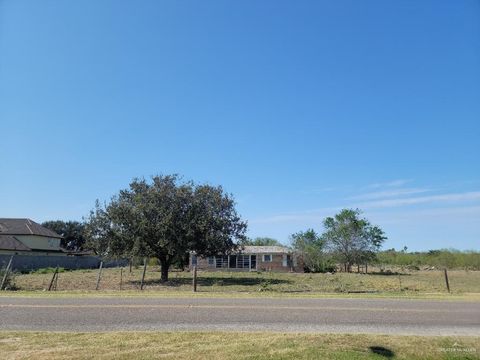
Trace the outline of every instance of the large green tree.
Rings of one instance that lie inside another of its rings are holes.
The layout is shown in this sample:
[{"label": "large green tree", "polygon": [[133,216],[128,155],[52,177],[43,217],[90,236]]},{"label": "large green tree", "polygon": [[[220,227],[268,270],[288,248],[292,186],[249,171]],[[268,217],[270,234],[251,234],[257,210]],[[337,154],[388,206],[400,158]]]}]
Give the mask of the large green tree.
[{"label": "large green tree", "polygon": [[98,203],[88,218],[86,227],[89,243],[100,255],[121,257],[148,256],[158,258],[161,266],[161,280],[167,282],[170,264],[180,261],[187,251],[195,251],[200,257],[233,251],[238,243],[245,241],[245,233],[247,225],[236,212],[234,199],[220,187],[196,184],[190,181],[184,182],[177,174],[167,176],[154,176],[150,182],[140,178],[133,180],[128,189],[122,190],[105,205]]},{"label": "large green tree", "polygon": [[61,244],[65,249],[73,251],[78,251],[83,249],[85,243],[84,228],[84,224],[77,221],[70,221],[54,220],[52,221],[47,221],[42,223],[42,227],[43,226],[55,232],[63,237]]},{"label": "large green tree", "polygon": [[324,220],[325,233],[321,236],[341,263],[343,263],[346,271],[351,271],[352,264],[363,264],[373,259],[376,253],[380,248],[382,243],[387,239],[382,229],[377,226],[373,226],[367,219],[362,217],[360,210],[344,209],[333,217],[329,217]]}]

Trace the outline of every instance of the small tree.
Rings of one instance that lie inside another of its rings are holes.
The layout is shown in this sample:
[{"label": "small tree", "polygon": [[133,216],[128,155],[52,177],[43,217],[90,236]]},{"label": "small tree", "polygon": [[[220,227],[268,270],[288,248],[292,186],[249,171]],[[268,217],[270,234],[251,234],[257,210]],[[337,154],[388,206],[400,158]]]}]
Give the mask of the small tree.
[{"label": "small tree", "polygon": [[291,235],[291,239],[292,247],[302,256],[305,270],[308,272],[324,272],[330,270],[332,266],[329,256],[325,252],[325,240],[320,237],[313,229],[309,229],[306,231],[302,231]]},{"label": "small tree", "polygon": [[242,221],[236,212],[233,198],[224,192],[222,188],[208,185],[197,185],[192,182],[182,182],[178,175],[154,176],[151,182],[141,179],[134,179],[128,189],[123,190],[103,207],[98,202],[87,220],[87,235],[91,246],[102,256],[125,256],[130,258],[136,256],[158,257],[161,267],[161,281],[167,281],[170,265],[176,262],[180,262],[188,251],[193,251],[202,256],[215,255],[219,253],[227,253],[235,248],[237,243],[245,240],[246,223]]},{"label": "small tree", "polygon": [[324,220],[325,231],[322,237],[331,249],[337,255],[339,261],[343,263],[346,271],[350,271],[353,264],[360,264],[368,262],[375,258],[375,255],[386,238],[383,231],[379,227],[371,225],[367,219],[361,217],[360,210],[344,209],[333,217],[329,217]]}]

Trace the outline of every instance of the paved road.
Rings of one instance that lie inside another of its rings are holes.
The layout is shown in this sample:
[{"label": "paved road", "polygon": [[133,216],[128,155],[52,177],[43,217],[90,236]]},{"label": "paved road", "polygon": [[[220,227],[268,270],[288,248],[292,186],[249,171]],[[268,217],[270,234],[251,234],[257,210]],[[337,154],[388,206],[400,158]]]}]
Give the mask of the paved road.
[{"label": "paved road", "polygon": [[419,300],[373,299],[347,299],[249,298],[234,299],[228,298],[122,298],[118,297],[59,298],[0,297],[0,330],[101,331],[126,330],[212,330],[257,331],[332,332],[432,335],[459,335],[480,336],[480,302],[463,302]]}]

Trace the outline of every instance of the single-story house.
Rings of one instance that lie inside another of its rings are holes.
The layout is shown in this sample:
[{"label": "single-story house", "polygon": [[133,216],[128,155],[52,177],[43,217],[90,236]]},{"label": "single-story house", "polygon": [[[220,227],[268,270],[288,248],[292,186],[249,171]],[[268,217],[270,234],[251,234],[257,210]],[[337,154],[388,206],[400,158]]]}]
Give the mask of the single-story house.
[{"label": "single-story house", "polygon": [[216,271],[220,270],[235,271],[267,271],[290,272],[303,272],[303,261],[297,254],[287,247],[279,246],[245,246],[227,255],[221,255],[205,257],[197,256],[193,251],[190,255],[189,264],[190,270],[195,266],[200,270],[209,270]]}]

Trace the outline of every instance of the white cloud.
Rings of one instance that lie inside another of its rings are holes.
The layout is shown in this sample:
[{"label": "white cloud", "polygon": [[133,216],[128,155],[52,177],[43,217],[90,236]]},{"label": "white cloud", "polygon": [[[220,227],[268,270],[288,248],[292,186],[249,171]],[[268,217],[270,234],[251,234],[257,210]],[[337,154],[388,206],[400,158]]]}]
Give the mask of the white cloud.
[{"label": "white cloud", "polygon": [[[422,196],[402,198],[387,199],[375,201],[369,201],[334,207],[315,209],[292,213],[286,213],[269,216],[261,218],[252,219],[248,222],[254,224],[279,223],[289,222],[292,223],[320,223],[326,216],[331,216],[335,213],[344,208],[359,208],[362,210],[377,209],[396,208],[404,206],[408,207],[419,204],[432,204],[436,206],[439,204],[446,204],[450,203],[457,206],[455,211],[458,213],[462,208],[457,205],[464,203],[480,201],[480,191],[475,192],[451,193],[438,195]],[[437,208],[428,209],[433,213]],[[443,213],[445,213],[448,208],[444,208]],[[471,209],[476,210],[476,206]],[[413,210],[407,210],[410,212]]]},{"label": "white cloud", "polygon": [[369,212],[369,216],[376,221],[385,224],[389,224],[406,223],[413,224],[427,220],[433,220],[439,223],[448,223],[456,219],[457,222],[462,219],[471,222],[474,218],[478,218],[480,215],[480,206],[475,205],[473,206],[447,207],[428,209],[418,209],[414,210],[389,212],[388,213],[382,212]]},{"label": "white cloud", "polygon": [[395,197],[400,196],[412,195],[432,191],[428,189],[418,188],[402,188],[400,189],[386,190],[368,193],[354,196],[349,198],[351,200],[369,200],[387,198]]},{"label": "white cloud", "polygon": [[352,207],[369,208],[385,208],[419,204],[426,203],[451,202],[456,202],[475,201],[480,200],[480,191],[475,192],[455,193],[436,195],[424,196],[405,198],[398,198],[375,201],[370,201],[356,204]]},{"label": "white cloud", "polygon": [[412,181],[413,180],[407,179],[398,179],[389,182],[381,183],[376,183],[368,185],[368,188],[372,188],[399,187],[404,185]]}]

